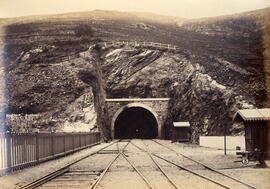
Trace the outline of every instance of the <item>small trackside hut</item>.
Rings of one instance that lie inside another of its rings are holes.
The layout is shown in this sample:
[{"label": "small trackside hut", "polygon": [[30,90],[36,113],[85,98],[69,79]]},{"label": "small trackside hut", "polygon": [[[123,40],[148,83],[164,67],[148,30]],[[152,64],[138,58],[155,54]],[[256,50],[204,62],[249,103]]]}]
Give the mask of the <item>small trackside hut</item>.
[{"label": "small trackside hut", "polygon": [[270,108],[265,108],[263,109],[249,109],[239,110],[235,115],[233,119],[233,121],[238,122],[243,122],[245,130],[245,139],[246,151],[237,153],[238,155],[242,155],[243,159],[243,163],[248,163],[248,161],[253,160],[258,160],[259,161],[261,165],[265,166],[265,162],[264,161],[267,156],[269,156],[269,152],[267,150],[267,142],[268,128],[267,124],[269,123],[270,119]]},{"label": "small trackside hut", "polygon": [[172,142],[189,142],[190,140],[190,123],[188,122],[173,122],[172,138]]}]

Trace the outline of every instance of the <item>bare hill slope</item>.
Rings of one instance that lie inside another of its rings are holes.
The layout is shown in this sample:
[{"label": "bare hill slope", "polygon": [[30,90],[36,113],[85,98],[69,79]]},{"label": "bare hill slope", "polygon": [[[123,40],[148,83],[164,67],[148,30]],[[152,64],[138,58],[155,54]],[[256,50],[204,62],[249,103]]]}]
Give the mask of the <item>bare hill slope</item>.
[{"label": "bare hill slope", "polygon": [[[179,46],[177,51],[150,47],[117,45],[105,47],[102,56],[103,60],[102,69],[106,84],[107,97],[171,97],[170,112],[168,116],[168,124],[172,121],[191,120],[196,142],[198,134],[220,134],[224,124],[231,125],[232,114],[239,108],[252,107],[263,107],[266,100],[263,47],[263,28],[267,26],[266,19],[270,9],[265,9],[250,13],[246,13],[214,19],[190,20],[159,16],[157,20],[147,14],[115,12],[98,10],[90,12],[20,18],[16,21],[11,19],[2,19],[1,44],[4,50],[3,59],[6,81],[6,95],[7,101],[2,105],[6,107],[8,113],[45,114],[53,115],[61,126],[73,112],[67,110],[72,103],[78,103],[77,99],[89,92],[89,86],[81,80],[79,73],[91,69],[92,65],[79,54],[86,51],[89,46],[101,41],[131,41],[154,42]],[[230,132],[239,133],[242,129],[232,128]],[[78,110],[77,114],[84,114]]]}]

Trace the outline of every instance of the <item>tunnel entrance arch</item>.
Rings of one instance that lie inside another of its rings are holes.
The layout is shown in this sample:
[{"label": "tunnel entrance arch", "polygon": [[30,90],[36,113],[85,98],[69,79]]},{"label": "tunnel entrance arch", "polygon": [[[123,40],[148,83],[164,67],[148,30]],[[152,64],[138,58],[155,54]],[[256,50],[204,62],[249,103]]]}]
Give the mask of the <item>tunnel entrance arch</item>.
[{"label": "tunnel entrance arch", "polygon": [[131,103],[122,107],[117,111],[113,117],[111,125],[112,133],[112,137],[115,138],[121,139],[128,138],[154,138],[158,137],[158,132],[159,124],[158,117],[156,112],[152,110],[152,108],[146,105],[138,103]]}]

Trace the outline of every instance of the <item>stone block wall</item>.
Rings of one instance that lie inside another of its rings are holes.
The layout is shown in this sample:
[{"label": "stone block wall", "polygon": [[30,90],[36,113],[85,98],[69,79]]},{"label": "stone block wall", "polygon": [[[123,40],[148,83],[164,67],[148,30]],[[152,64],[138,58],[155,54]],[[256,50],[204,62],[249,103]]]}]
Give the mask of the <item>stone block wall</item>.
[{"label": "stone block wall", "polygon": [[158,137],[160,138],[164,138],[165,134],[164,127],[164,123],[167,115],[167,111],[169,99],[167,98],[157,98],[153,99],[106,99],[107,109],[108,107],[109,113],[109,119],[111,120],[108,120],[111,124],[112,137],[114,137],[114,122],[117,117],[125,108],[134,107],[140,107],[144,108],[148,110],[156,117],[158,124]]}]

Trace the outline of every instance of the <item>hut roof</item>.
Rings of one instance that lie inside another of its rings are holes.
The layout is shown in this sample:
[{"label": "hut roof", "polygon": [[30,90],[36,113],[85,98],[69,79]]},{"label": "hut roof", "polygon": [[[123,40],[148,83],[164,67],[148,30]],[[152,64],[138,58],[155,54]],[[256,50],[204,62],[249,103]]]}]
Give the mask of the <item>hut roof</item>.
[{"label": "hut roof", "polygon": [[173,122],[174,127],[190,127],[190,123],[188,122]]},{"label": "hut roof", "polygon": [[246,109],[237,111],[233,118],[234,121],[259,121],[270,120],[270,108],[266,108],[262,109]]}]

